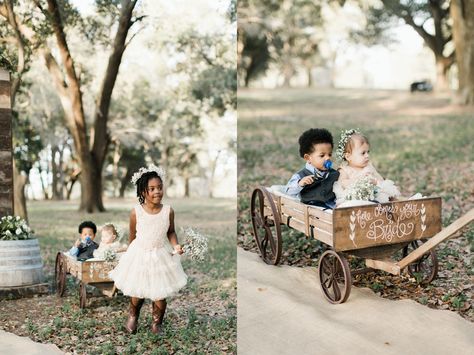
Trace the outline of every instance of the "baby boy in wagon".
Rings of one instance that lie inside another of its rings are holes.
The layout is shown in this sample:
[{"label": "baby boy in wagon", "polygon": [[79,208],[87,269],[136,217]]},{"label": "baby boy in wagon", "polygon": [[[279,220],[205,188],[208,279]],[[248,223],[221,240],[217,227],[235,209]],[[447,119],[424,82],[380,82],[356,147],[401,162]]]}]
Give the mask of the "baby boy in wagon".
[{"label": "baby boy in wagon", "polygon": [[339,176],[339,172],[333,169],[331,160],[333,148],[333,138],[329,130],[314,128],[306,131],[299,137],[299,151],[300,155],[306,162],[305,167],[293,175],[286,185],[285,190],[285,194],[295,197],[299,197],[302,203],[333,209],[335,207],[335,195],[333,191],[333,185]]},{"label": "baby boy in wagon", "polygon": [[86,260],[92,258],[94,250],[98,248],[98,244],[94,240],[96,235],[97,229],[96,225],[91,221],[84,221],[78,226],[79,238],[75,242],[73,246],[69,251],[69,255],[77,257],[78,260]]}]

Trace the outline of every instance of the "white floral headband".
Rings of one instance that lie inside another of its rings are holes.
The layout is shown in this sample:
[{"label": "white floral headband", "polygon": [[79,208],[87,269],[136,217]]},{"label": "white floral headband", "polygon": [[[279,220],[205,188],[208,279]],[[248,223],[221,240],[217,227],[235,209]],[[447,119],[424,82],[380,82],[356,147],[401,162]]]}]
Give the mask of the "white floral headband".
[{"label": "white floral headband", "polygon": [[108,223],[105,223],[101,226],[100,227],[102,230],[104,227],[108,227],[110,226],[114,228],[116,232],[117,230],[117,228],[115,224],[111,222],[106,222]]},{"label": "white floral headband", "polygon": [[138,180],[142,177],[143,174],[151,172],[155,172],[160,178],[163,182],[166,175],[166,173],[164,169],[153,164],[152,164],[147,167],[148,168],[142,167],[137,171],[139,172],[134,173],[131,179],[132,184],[136,184]]},{"label": "white floral headband", "polygon": [[351,130],[346,130],[342,131],[336,152],[336,156],[339,160],[343,161],[344,159],[344,155],[346,146],[348,141],[353,134],[361,134],[361,132],[357,129],[349,129]]}]

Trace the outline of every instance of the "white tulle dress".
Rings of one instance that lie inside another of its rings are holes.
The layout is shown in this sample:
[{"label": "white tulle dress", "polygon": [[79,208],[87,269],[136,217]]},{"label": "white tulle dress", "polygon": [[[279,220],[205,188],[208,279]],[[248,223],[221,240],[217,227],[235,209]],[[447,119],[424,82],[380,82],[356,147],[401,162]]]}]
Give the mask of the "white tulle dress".
[{"label": "white tulle dress", "polygon": [[187,276],[184,272],[178,254],[172,254],[173,250],[167,238],[167,233],[170,224],[169,220],[170,206],[164,205],[158,214],[148,214],[141,205],[136,205],[135,209],[136,215],[136,236],[120,259],[118,264],[108,275],[114,280],[116,287],[122,291],[124,295],[141,298],[147,298],[153,300],[160,300],[176,294],[187,282]]},{"label": "white tulle dress", "polygon": [[339,180],[334,183],[333,190],[336,196],[336,207],[347,207],[367,204],[371,202],[360,200],[346,200],[346,197],[349,191],[359,179],[365,176],[375,179],[377,182],[377,192],[375,196],[375,200],[381,203],[389,202],[390,197],[400,197],[400,191],[393,181],[384,179],[376,170],[370,162],[365,168],[358,170],[346,165],[341,166],[339,170],[341,174]]}]

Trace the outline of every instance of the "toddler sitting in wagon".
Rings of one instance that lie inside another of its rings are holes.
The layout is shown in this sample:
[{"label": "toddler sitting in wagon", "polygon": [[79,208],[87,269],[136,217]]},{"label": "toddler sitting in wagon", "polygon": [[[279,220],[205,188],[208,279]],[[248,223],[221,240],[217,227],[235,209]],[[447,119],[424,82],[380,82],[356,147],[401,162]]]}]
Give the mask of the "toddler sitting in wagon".
[{"label": "toddler sitting in wagon", "polygon": [[333,138],[331,134],[327,129],[316,129],[306,130],[299,138],[299,151],[300,155],[306,162],[305,167],[301,170],[294,174],[288,182],[284,190],[287,195],[294,197],[299,197],[303,203],[326,208],[334,208],[336,197],[333,191],[333,185],[339,176],[339,172],[333,169],[331,160],[333,147]]},{"label": "toddler sitting in wagon", "polygon": [[94,250],[98,248],[97,244],[94,240],[96,235],[97,229],[96,225],[91,221],[83,221],[78,227],[78,231],[80,235],[79,239],[76,240],[73,246],[69,251],[69,255],[76,257],[79,260],[86,260],[92,258]]},{"label": "toddler sitting in wagon", "polygon": [[107,259],[109,255],[115,255],[116,253],[123,252],[127,250],[127,246],[125,244],[121,244],[119,240],[117,240],[118,234],[116,227],[111,223],[106,223],[101,229],[101,241],[98,248],[93,253],[94,258],[103,259]]},{"label": "toddler sitting in wagon", "polygon": [[334,192],[336,196],[336,201],[337,207],[346,207],[373,202],[378,203],[384,203],[398,199],[401,196],[398,187],[390,180],[384,179],[376,170],[371,163],[369,158],[370,148],[369,142],[366,136],[356,129],[353,129],[342,132],[337,151],[337,156],[343,163],[339,169],[340,175],[339,179],[334,185]]}]

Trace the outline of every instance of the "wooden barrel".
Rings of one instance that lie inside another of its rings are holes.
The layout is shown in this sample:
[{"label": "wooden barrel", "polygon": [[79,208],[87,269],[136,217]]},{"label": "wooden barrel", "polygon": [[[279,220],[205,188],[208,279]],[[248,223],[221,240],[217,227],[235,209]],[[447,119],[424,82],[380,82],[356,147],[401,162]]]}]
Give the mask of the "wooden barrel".
[{"label": "wooden barrel", "polygon": [[0,287],[4,287],[23,286],[37,284],[43,282],[42,262],[38,240],[35,239],[25,240],[0,241]]}]

